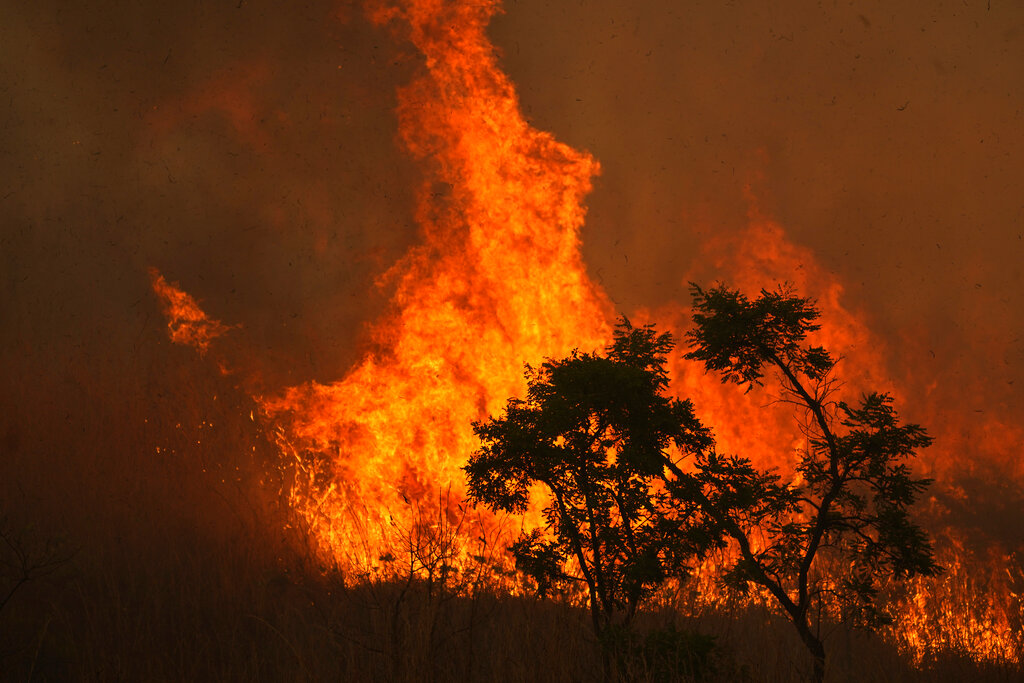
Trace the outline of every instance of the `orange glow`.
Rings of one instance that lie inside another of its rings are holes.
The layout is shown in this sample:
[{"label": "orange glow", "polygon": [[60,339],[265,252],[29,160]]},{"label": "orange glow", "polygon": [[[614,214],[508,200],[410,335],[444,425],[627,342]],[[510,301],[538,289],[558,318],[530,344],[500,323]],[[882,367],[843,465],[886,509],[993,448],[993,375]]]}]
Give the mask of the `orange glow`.
[{"label": "orange glow", "polygon": [[[415,213],[422,241],[379,278],[380,286],[393,288],[392,309],[370,328],[374,348],[340,380],[301,384],[257,397],[264,418],[272,425],[289,475],[287,497],[302,523],[308,527],[323,565],[353,574],[379,571],[426,526],[437,533],[456,524],[464,483],[461,468],[477,445],[470,423],[501,411],[507,398],[524,394],[523,364],[605,346],[614,314],[607,295],[588,277],[579,249],[585,197],[599,168],[594,159],[533,128],[524,120],[512,82],[500,70],[484,28],[498,3],[410,0],[393,5],[373,3],[370,17],[409,38],[424,57],[421,74],[398,92],[399,138],[425,170]],[[865,316],[847,305],[842,283],[818,264],[812,251],[789,241],[782,227],[759,211],[750,195],[749,225],[741,234],[710,239],[701,254],[723,281],[750,294],[788,280],[799,294],[817,300],[823,326],[812,341],[845,358],[837,370],[844,381],[839,399],[872,388],[893,394],[899,407],[921,402],[901,376],[893,380],[886,344],[870,331]],[[939,560],[951,569],[947,577],[917,581],[898,607],[907,618],[891,638],[919,658],[941,644],[982,659],[1019,658],[1021,590],[1018,561],[1005,554],[982,557],[949,540]],[[772,403],[781,390],[769,377],[763,390],[744,394],[681,359],[681,350],[669,360],[673,391],[693,400],[699,417],[715,432],[719,451],[749,456],[755,464],[791,475],[796,452],[804,443],[789,406]],[[206,352],[212,340],[231,328],[206,316],[192,298],[153,269],[152,282],[167,317],[171,340]],[[924,458],[929,474],[947,472],[966,440],[939,413],[915,415],[940,441]],[[1021,432],[993,416],[979,448],[999,463],[1020,452]],[[631,315],[637,323],[653,322],[681,341],[689,325],[688,309],[677,306]],[[212,100],[244,124],[245,99]],[[707,601],[725,601],[703,571]]]},{"label": "orange glow", "polygon": [[588,279],[579,251],[584,211],[581,201],[599,167],[593,159],[530,127],[523,118],[511,83],[497,68],[494,52],[483,31],[493,6],[422,3],[376,9],[375,20],[402,22],[425,57],[425,72],[399,93],[400,137],[411,153],[425,162],[427,173],[419,192],[417,215],[423,241],[380,279],[395,288],[393,313],[372,329],[378,347],[344,378],[331,384],[309,383],[260,400],[266,415],[281,425],[280,444],[295,457],[297,475],[290,499],[316,534],[324,557],[341,564],[375,562],[380,549],[365,552],[366,533],[387,545],[385,529],[396,522],[408,528],[406,499],[428,499],[449,488],[457,499],[463,488],[462,466],[476,445],[470,422],[498,412],[508,397],[524,392],[523,363],[563,355],[575,347],[598,348],[608,339],[611,310],[604,293]]},{"label": "orange glow", "polygon": [[[862,313],[850,309],[843,300],[844,288],[834,275],[821,268],[811,250],[791,243],[780,225],[762,215],[749,192],[748,228],[736,235],[709,240],[704,246],[702,258],[713,262],[721,280],[753,296],[782,282],[792,283],[799,294],[816,299],[821,315],[821,329],[810,339],[843,357],[836,373],[842,380],[836,399],[850,399],[872,387],[893,394],[898,405],[914,409],[924,426],[939,437],[937,444],[923,452],[915,467],[928,476],[940,476],[935,489],[954,493],[952,474],[971,471],[977,461],[996,468],[1012,481],[1019,481],[1019,463],[1003,464],[1021,449],[1020,430],[997,418],[985,418],[986,432],[968,439],[963,416],[951,420],[949,412],[932,405],[921,411],[921,397],[906,390],[898,376],[894,379],[884,341],[871,332]],[[893,587],[893,612],[899,618],[888,634],[903,649],[919,660],[947,649],[984,661],[1019,662],[1024,646],[1024,578],[1018,558],[994,548],[982,554],[965,546],[956,527],[947,527],[936,539],[938,562],[948,570],[936,578],[917,578],[906,588]],[[778,381],[766,376],[764,388],[749,393],[705,375],[702,368],[675,357],[669,369],[675,393],[693,399],[696,412],[714,432],[719,452],[743,454],[759,466],[775,468],[785,476],[792,476],[798,450],[805,445],[791,407],[773,402],[782,393]],[[662,325],[669,323],[679,337],[689,326],[689,310],[675,305],[652,313],[643,311],[643,318]],[[728,604],[732,597],[725,595],[714,580],[714,563],[700,575],[702,599],[712,604]],[[951,523],[947,512],[933,507],[919,506],[919,516],[935,525]],[[764,599],[755,592],[751,601]]]},{"label": "orange glow", "polygon": [[[821,314],[821,329],[809,336],[809,341],[831,350],[842,358],[837,370],[844,383],[839,398],[857,396],[859,392],[872,388],[893,394],[898,404],[902,402],[902,393],[892,384],[886,369],[885,344],[869,330],[862,314],[846,307],[843,302],[844,288],[838,280],[819,266],[811,250],[792,243],[778,223],[762,215],[748,189],[748,226],[738,234],[713,237],[704,244],[698,261],[712,264],[719,280],[754,297],[763,288],[771,290],[783,282],[790,283],[797,294],[815,299]],[[777,404],[774,399],[781,395],[781,387],[773,377],[765,376],[763,388],[746,394],[735,385],[720,383],[717,378],[707,376],[701,366],[685,361],[677,354],[670,359],[670,376],[674,390],[679,396],[692,399],[700,418],[715,431],[718,451],[745,455],[762,467],[775,467],[787,473],[795,462],[795,453],[804,443],[789,406]],[[690,326],[689,307],[673,304],[654,311],[640,311],[637,319],[669,327],[681,345],[685,345],[685,335]],[[683,282],[693,278],[683,273]]]},{"label": "orange glow", "polygon": [[939,560],[947,569],[945,576],[927,580],[919,579],[913,582],[907,596],[897,605],[900,621],[892,631],[893,637],[900,646],[919,659],[947,650],[963,653],[978,661],[1018,663],[1024,648],[1024,577],[1019,559],[994,547],[983,553],[971,550],[957,536],[949,535],[942,542]]},{"label": "orange glow", "polygon": [[272,70],[266,63],[257,62],[252,64],[237,64],[214,75],[176,100],[154,108],[147,118],[156,131],[166,132],[196,117],[212,114],[220,116],[238,139],[256,150],[268,147],[270,139],[261,120],[260,109],[257,103],[259,90],[270,77]]},{"label": "orange glow", "polygon": [[201,354],[205,354],[213,340],[233,328],[218,320],[209,318],[199,306],[195,299],[180,289],[177,283],[169,283],[155,268],[151,268],[150,273],[153,290],[159,297],[164,314],[168,321],[168,329],[171,340],[176,343],[195,347]]}]

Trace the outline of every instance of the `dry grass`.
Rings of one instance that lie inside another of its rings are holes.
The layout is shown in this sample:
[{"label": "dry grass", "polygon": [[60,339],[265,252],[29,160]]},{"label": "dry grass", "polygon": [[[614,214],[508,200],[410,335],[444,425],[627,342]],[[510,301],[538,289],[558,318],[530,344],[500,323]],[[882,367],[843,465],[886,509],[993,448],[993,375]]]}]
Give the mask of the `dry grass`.
[{"label": "dry grass", "polygon": [[[302,543],[280,544],[271,552],[256,536],[236,536],[233,541],[212,543],[186,538],[130,539],[117,550],[79,553],[56,573],[26,583],[0,615],[0,667],[4,680],[73,681],[584,681],[600,679],[600,652],[591,634],[587,612],[568,605],[482,590],[459,593],[419,580],[364,581],[348,587],[336,576],[325,576],[304,563]],[[655,628],[673,620],[679,627],[716,635],[719,643],[719,670],[710,681],[758,681],[784,683],[804,680],[808,660],[786,621],[754,607],[683,617],[665,610],[641,615],[640,628]],[[1009,682],[1023,679],[1020,667],[983,665],[950,655],[919,668],[879,639],[853,630],[836,630],[829,639],[829,681]],[[650,680],[642,664],[619,680]]]},{"label": "dry grass", "polygon": [[[54,572],[34,574],[0,610],[0,680],[17,681],[588,681],[600,678],[601,658],[585,612],[568,604],[513,597],[496,588],[429,584],[397,574],[350,584],[319,570],[301,534],[286,530],[288,520],[275,494],[272,448],[248,416],[252,405],[222,378],[196,372],[191,354],[169,354],[125,379],[112,367],[98,386],[94,377],[50,378],[22,358],[3,364],[7,386],[29,387],[0,406],[0,514],[21,546],[46,557],[49,541],[61,562]],[[788,624],[762,610],[734,606],[683,617],[669,610],[642,615],[641,626],[652,629],[673,621],[684,628],[718,636],[719,672],[708,681],[800,682],[808,663]],[[980,664],[946,653],[920,668],[878,638],[839,628],[828,639],[830,682],[1004,682],[1024,680],[1021,667]],[[12,585],[17,567],[0,566],[0,600]],[[632,681],[649,679],[642,664],[631,668]]]}]

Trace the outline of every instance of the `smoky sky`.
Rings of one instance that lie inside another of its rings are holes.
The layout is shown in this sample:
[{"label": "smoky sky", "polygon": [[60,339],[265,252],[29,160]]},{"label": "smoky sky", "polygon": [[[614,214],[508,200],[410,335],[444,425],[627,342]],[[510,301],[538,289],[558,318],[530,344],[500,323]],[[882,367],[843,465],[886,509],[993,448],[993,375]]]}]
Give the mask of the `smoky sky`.
[{"label": "smoky sky", "polygon": [[9,340],[46,345],[67,334],[85,344],[95,331],[112,343],[125,343],[155,311],[146,285],[145,270],[154,265],[209,305],[211,314],[243,325],[254,344],[286,355],[281,365],[296,368],[336,356],[342,364],[375,276],[401,254],[414,235],[408,203],[414,181],[411,166],[394,143],[394,85],[405,79],[400,55],[355,15],[326,3],[274,12],[248,3],[201,4],[111,3],[70,8],[57,3],[6,11],[4,46],[4,215],[5,308],[18,325],[4,326]]},{"label": "smoky sky", "polygon": [[[421,173],[396,140],[395,91],[422,67],[415,50],[367,21],[359,5],[331,2],[109,2],[4,3],[0,48],[0,365],[5,376],[4,448],[26,453],[35,435],[67,431],[63,443],[85,434],[100,444],[126,420],[151,412],[155,378],[188,362],[171,350],[146,271],[153,266],[198,298],[208,313],[229,323],[268,387],[339,378],[358,358],[361,332],[389,306],[375,280],[418,240],[412,205]],[[848,306],[864,311],[874,330],[891,345],[894,366],[912,365],[942,384],[938,397],[957,410],[1021,414],[1024,361],[1024,6],[998,0],[946,3],[574,2],[508,2],[489,29],[532,124],[597,157],[603,167],[589,200],[582,247],[589,271],[623,312],[686,300],[686,277],[700,270],[699,247],[710,235],[738,233],[746,223],[748,185],[759,206],[845,285]]]},{"label": "smoky sky", "polygon": [[686,279],[708,235],[738,232],[746,222],[748,184],[762,212],[781,223],[792,241],[812,249],[819,263],[845,286],[847,306],[865,311],[873,330],[892,345],[894,372],[907,363],[944,382],[948,397],[975,411],[996,403],[1020,413],[1024,362],[1024,50],[1024,7],[1009,2],[799,3],[707,2],[626,4],[600,1],[583,3],[510,2],[492,29],[531,121],[569,143],[592,151],[604,169],[592,196],[584,240],[585,260],[623,310],[686,299]]}]

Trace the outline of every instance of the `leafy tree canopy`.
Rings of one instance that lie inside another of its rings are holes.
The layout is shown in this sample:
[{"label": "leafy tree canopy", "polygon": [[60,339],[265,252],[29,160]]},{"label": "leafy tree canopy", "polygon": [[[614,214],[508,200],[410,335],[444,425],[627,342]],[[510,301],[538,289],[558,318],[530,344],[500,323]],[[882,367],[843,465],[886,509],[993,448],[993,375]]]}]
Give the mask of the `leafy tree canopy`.
[{"label": "leafy tree canopy", "polygon": [[[782,383],[783,401],[796,407],[795,418],[806,436],[806,446],[797,456],[795,482],[782,482],[777,475],[757,470],[747,459],[698,458],[696,478],[702,510],[716,520],[738,548],[737,557],[727,576],[734,586],[760,585],[768,591],[790,618],[813,657],[815,680],[823,680],[825,653],[813,614],[840,610],[869,626],[889,618],[876,599],[881,581],[938,573],[931,544],[924,531],[911,520],[909,509],[932,481],[913,477],[908,461],[932,441],[920,425],[900,423],[891,396],[871,391],[852,404],[835,399],[834,361],[826,349],[808,344],[807,335],[818,329],[819,313],[812,300],[795,296],[786,286],[751,299],[722,285],[706,290],[692,284],[695,326],[687,336],[690,349],[685,358],[702,362],[707,370],[749,389],[759,385],[765,372],[775,372]],[[738,504],[727,494],[736,488],[745,494]]]},{"label": "leafy tree canopy", "polygon": [[752,298],[721,285],[706,290],[692,284],[694,328],[687,334],[687,359],[702,363],[707,371],[749,390],[762,385],[766,373],[774,373],[781,383],[783,403],[793,406],[807,445],[797,454],[793,479],[787,480],[742,456],[716,453],[711,434],[697,419],[690,401],[669,397],[665,357],[675,347],[671,336],[649,326],[635,328],[623,317],[605,354],[576,352],[527,371],[527,398],[509,400],[503,415],[473,425],[482,445],[466,465],[471,500],[495,509],[521,514],[528,508],[535,485],[544,485],[551,497],[543,511],[546,527],[525,532],[512,546],[518,567],[534,577],[542,593],[561,583],[585,583],[597,633],[628,623],[642,599],[671,576],[682,576],[713,547],[732,546],[724,579],[736,590],[763,587],[792,622],[812,657],[814,680],[824,680],[825,654],[819,615],[842,613],[870,626],[888,617],[876,598],[882,581],[939,573],[928,536],[911,520],[910,509],[931,481],[913,476],[909,461],[932,441],[920,425],[901,423],[889,395],[871,391],[852,403],[836,399],[835,361],[828,351],[807,341],[821,317],[815,303],[783,287]]},{"label": "leafy tree canopy", "polygon": [[546,528],[527,531],[512,547],[519,568],[533,576],[542,592],[564,583],[583,583],[588,591],[595,628],[599,633],[611,622],[627,623],[640,601],[668,577],[684,575],[695,557],[701,556],[718,540],[699,514],[694,501],[676,496],[665,484],[664,461],[686,458],[711,447],[711,436],[694,415],[692,403],[667,396],[666,354],[675,346],[670,334],[657,334],[651,326],[634,327],[623,317],[605,354],[572,352],[568,357],[525,369],[528,385],[526,399],[509,399],[503,415],[473,425],[482,445],[466,466],[470,499],[497,510],[519,513],[526,511],[534,484],[542,484],[551,497],[543,512]]}]

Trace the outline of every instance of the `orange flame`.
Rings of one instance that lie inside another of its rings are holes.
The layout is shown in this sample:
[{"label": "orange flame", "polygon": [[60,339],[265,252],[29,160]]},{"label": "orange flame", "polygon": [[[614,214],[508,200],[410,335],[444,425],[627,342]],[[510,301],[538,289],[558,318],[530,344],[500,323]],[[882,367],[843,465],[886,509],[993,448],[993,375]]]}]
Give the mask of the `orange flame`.
[{"label": "orange flame", "polygon": [[157,269],[151,268],[150,273],[153,290],[159,297],[164,314],[168,321],[169,336],[174,343],[193,346],[202,354],[206,353],[212,340],[221,336],[234,327],[226,325],[218,320],[209,318],[199,306],[195,299],[181,289],[178,283],[169,283]]},{"label": "orange flame", "polygon": [[[588,279],[580,253],[579,231],[586,213],[581,203],[599,166],[589,157],[530,127],[523,118],[512,84],[500,70],[484,29],[495,4],[416,2],[374,10],[375,21],[403,21],[425,59],[425,72],[399,93],[400,136],[411,153],[425,161],[429,171],[420,190],[417,215],[423,241],[381,279],[395,285],[395,312],[373,329],[379,348],[341,380],[330,384],[310,383],[261,400],[266,414],[284,426],[281,443],[297,457],[300,481],[292,491],[292,502],[313,528],[326,557],[339,561],[361,554],[367,515],[390,521],[403,505],[401,500],[451,486],[453,495],[461,493],[464,477],[460,469],[476,445],[470,423],[499,410],[509,396],[523,393],[522,363],[565,354],[575,346],[597,348],[609,337],[610,306],[603,292]],[[352,512],[353,504],[376,507]]]},{"label": "orange flame", "polygon": [[[393,287],[393,310],[371,328],[375,348],[343,378],[330,383],[311,382],[258,398],[265,415],[272,422],[292,476],[287,492],[292,506],[309,528],[325,563],[347,570],[365,571],[386,562],[396,538],[419,523],[412,512],[442,490],[453,505],[461,499],[463,476],[460,468],[477,445],[470,423],[500,410],[508,397],[523,393],[522,364],[564,355],[575,346],[587,350],[602,347],[610,337],[611,306],[603,291],[588,278],[580,253],[580,232],[586,212],[582,202],[599,167],[594,159],[527,125],[511,82],[500,70],[484,29],[498,2],[453,2],[410,0],[393,5],[375,4],[370,12],[375,21],[405,32],[424,57],[422,74],[399,92],[400,139],[425,168],[416,215],[423,241],[380,278],[380,285]],[[886,347],[870,330],[863,315],[844,304],[842,284],[818,265],[811,251],[789,242],[782,227],[752,208],[748,229],[739,235],[710,240],[703,254],[725,281],[750,293],[789,280],[800,294],[815,297],[822,312],[822,328],[814,341],[845,357],[846,394],[870,387],[890,391],[901,404],[904,388],[891,386]],[[702,419],[717,435],[719,450],[751,457],[756,464],[789,472],[803,440],[786,407],[766,405],[777,386],[744,395],[675,356],[670,370],[677,393],[693,400]],[[1021,627],[1008,610],[1020,607],[1020,583],[993,580],[985,585],[993,597],[955,606],[942,590],[941,579],[917,582],[901,609],[909,618],[893,639],[921,657],[930,642],[965,648],[964,640],[985,644],[966,651],[979,658],[1013,658]],[[206,351],[211,341],[230,328],[204,315],[193,299],[152,270],[153,286],[163,303],[172,340]],[[963,592],[975,590],[963,562],[980,562],[954,543],[943,558]],[[678,333],[690,327],[686,308],[674,307],[638,315]],[[989,435],[994,451],[1019,442],[1019,432]],[[1015,566],[1005,554],[988,565],[997,579]]]},{"label": "orange flame", "polygon": [[[900,402],[901,394],[888,380],[884,342],[871,333],[862,314],[847,307],[843,302],[844,288],[838,280],[819,266],[812,250],[790,242],[781,225],[760,213],[753,195],[748,188],[748,224],[745,230],[733,235],[719,235],[707,241],[697,262],[711,265],[716,277],[754,297],[762,288],[771,289],[788,281],[799,295],[814,298],[821,313],[821,329],[810,335],[809,340],[839,354],[843,361],[838,370],[843,380],[842,395],[849,396],[870,388],[888,391]],[[717,378],[706,375],[701,365],[684,361],[679,353],[670,358],[670,378],[675,392],[681,397],[690,398],[702,420],[715,431],[718,451],[745,455],[762,467],[774,467],[789,473],[796,461],[796,452],[805,443],[790,408],[775,401],[781,394],[781,386],[771,377],[764,377],[764,389],[747,393],[734,385],[721,384]],[[673,303],[654,311],[641,310],[637,317],[646,322],[669,327],[681,344],[690,324],[690,308]],[[682,280],[699,279],[696,275],[687,274]]]},{"label": "orange flame", "polygon": [[[893,587],[894,611],[900,615],[889,636],[918,660],[950,649],[981,661],[1019,663],[1024,644],[1022,618],[1024,578],[1019,559],[993,545],[986,554],[967,549],[955,530],[948,527],[938,535],[938,560],[948,571],[939,577],[915,579],[908,588]],[[870,330],[863,314],[845,304],[843,284],[820,266],[811,250],[791,243],[781,225],[761,215],[750,192],[749,227],[737,235],[712,239],[705,244],[703,254],[723,280],[751,295],[782,282],[790,282],[801,295],[815,298],[821,314],[821,328],[810,340],[842,355],[838,373],[844,382],[837,398],[851,398],[870,388],[886,391],[911,408],[922,399],[905,388],[905,380],[890,371],[887,345]],[[674,357],[669,374],[678,395],[693,399],[696,411],[715,434],[717,450],[749,456],[758,466],[776,468],[785,475],[792,475],[798,449],[805,446],[789,406],[771,404],[782,388],[767,376],[763,390],[747,393],[705,375],[702,368]],[[940,444],[926,451],[917,467],[927,474],[971,471],[973,457],[962,463],[965,438],[956,436],[948,415],[926,410],[921,419],[930,431],[939,430]],[[1020,451],[1020,430],[996,418],[985,418],[991,433],[973,442],[973,451],[981,461],[1017,482],[1014,465],[1005,464],[1009,454]],[[675,306],[642,315],[660,324],[669,321],[674,330],[687,330],[690,310]],[[703,600],[720,604],[729,599],[712,580],[705,583]],[[950,522],[931,506],[932,524]],[[956,490],[952,478],[938,482],[937,488]],[[914,401],[904,401],[904,395],[913,395]]]},{"label": "orange flame", "polygon": [[962,540],[954,536],[945,538],[938,560],[946,567],[946,575],[937,579],[917,579],[899,606],[900,619],[892,634],[897,643],[919,660],[949,650],[961,653],[979,661],[1019,663],[1024,647],[1024,571],[1019,559],[994,547],[980,553],[967,548]]}]

